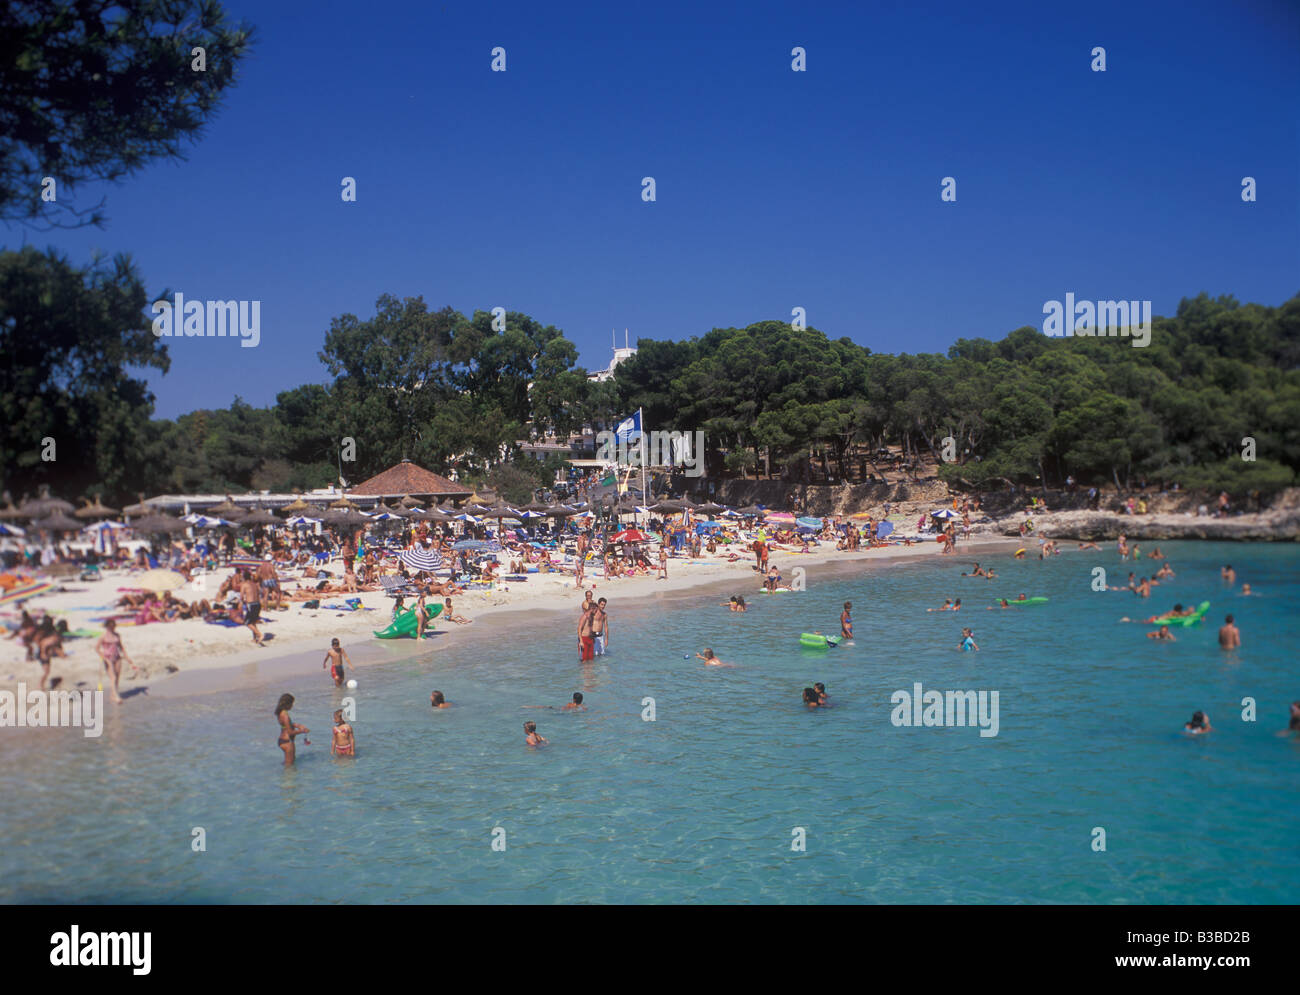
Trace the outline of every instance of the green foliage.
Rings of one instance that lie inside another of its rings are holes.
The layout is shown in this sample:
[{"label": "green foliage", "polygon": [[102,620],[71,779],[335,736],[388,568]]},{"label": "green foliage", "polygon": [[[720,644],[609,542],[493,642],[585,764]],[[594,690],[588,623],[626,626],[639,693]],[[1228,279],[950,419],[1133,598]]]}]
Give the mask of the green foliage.
[{"label": "green foliage", "polygon": [[[207,0],[87,0],[76,3],[33,0],[0,7],[0,220],[43,223],[61,228],[103,223],[102,204],[76,210],[70,197],[80,183],[95,180],[118,181],[158,159],[183,159],[183,142],[195,140],[229,88],[253,37],[250,27],[230,24],[220,4]],[[42,201],[42,179],[48,175],[57,181],[57,201]],[[192,70],[192,47],[206,49],[206,71]]]}]

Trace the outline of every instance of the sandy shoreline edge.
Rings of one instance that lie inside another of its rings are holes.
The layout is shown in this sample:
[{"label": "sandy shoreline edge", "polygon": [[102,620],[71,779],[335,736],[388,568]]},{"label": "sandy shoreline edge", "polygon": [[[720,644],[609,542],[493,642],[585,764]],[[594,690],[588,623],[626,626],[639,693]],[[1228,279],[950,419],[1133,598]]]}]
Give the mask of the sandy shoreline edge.
[{"label": "sandy shoreline edge", "polygon": [[[248,629],[230,629],[189,621],[120,628],[129,655],[148,672],[140,679],[122,679],[123,709],[130,709],[132,697],[179,698],[315,676],[324,686],[330,680],[320,664],[331,638],[338,637],[354,663],[348,676],[378,664],[411,661],[430,654],[551,621],[557,612],[575,613],[583,595],[570,576],[532,574],[526,584],[512,584],[505,590],[466,593],[454,599],[456,613],[475,619],[468,625],[438,622],[436,634],[419,645],[412,639],[378,640],[371,633],[389,624],[391,600],[380,591],[361,594],[363,606],[372,610],[347,613],[291,607],[287,612],[271,613],[272,622],[263,630],[274,637],[265,648],[253,647]],[[717,556],[695,561],[670,559],[667,580],[644,577],[606,582],[603,577],[587,578],[597,597],[609,597],[614,612],[627,605],[672,604],[702,596],[757,595],[760,582],[750,553],[731,563]],[[959,543],[957,555],[941,556],[933,542],[860,551],[775,552],[770,559],[790,582],[793,569],[822,570],[837,578],[880,565],[904,562],[947,564],[1018,547],[1018,541],[984,533]],[[71,628],[88,623],[86,603],[105,604],[130,577],[108,578],[42,599],[36,604],[69,619]],[[64,677],[60,690],[94,690],[104,672],[95,651],[93,638],[69,641],[67,659],[56,659],[52,673]],[[25,661],[21,646],[15,641],[1,644],[0,687],[14,688],[20,680],[33,689],[39,680],[38,664]]]}]

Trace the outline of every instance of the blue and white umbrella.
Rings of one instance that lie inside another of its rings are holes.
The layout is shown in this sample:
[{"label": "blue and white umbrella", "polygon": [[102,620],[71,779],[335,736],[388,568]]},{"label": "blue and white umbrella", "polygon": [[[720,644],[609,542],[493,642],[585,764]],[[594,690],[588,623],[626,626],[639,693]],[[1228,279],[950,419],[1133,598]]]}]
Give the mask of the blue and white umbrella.
[{"label": "blue and white umbrella", "polygon": [[942,509],[942,510],[931,512],[931,517],[942,519],[953,519],[959,517],[958,514],[950,509]]},{"label": "blue and white umbrella", "polygon": [[418,548],[413,548],[402,551],[400,555],[402,562],[409,567],[422,571],[431,571],[441,566],[443,561],[441,553],[436,550],[426,550]]},{"label": "blue and white umbrella", "polygon": [[543,513],[532,511],[524,511],[515,516],[523,520],[542,518],[546,517]]},{"label": "blue and white umbrella", "polygon": [[480,519],[470,514],[466,513],[454,516],[455,520],[477,524],[480,524]]},{"label": "blue and white umbrella", "polygon": [[806,517],[802,517],[795,520],[799,528],[819,530],[823,527],[823,523],[820,518]]},{"label": "blue and white umbrella", "polygon": [[481,540],[468,539],[459,541],[453,544],[453,549],[458,551],[465,550],[484,550],[489,549],[489,543]]},{"label": "blue and white umbrella", "polygon": [[10,525],[0,522],[0,536],[25,536],[25,531],[19,527]]},{"label": "blue and white umbrella", "polygon": [[302,515],[297,515],[287,519],[285,524],[291,526],[303,526],[319,524],[321,519],[310,518]]}]

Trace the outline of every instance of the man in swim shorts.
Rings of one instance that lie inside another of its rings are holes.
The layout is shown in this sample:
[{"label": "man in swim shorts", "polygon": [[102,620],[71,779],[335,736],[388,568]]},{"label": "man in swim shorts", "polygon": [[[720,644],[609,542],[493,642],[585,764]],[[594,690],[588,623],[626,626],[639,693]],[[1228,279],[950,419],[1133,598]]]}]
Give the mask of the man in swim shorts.
[{"label": "man in swim shorts", "polygon": [[260,602],[259,583],[251,574],[243,573],[239,584],[240,598],[243,605],[243,624],[249,628],[253,635],[253,639],[256,645],[260,646],[264,645],[261,633],[258,627],[261,606]]},{"label": "man in swim shorts", "polygon": [[328,665],[332,677],[337,687],[343,687],[345,682],[344,663],[351,664],[350,658],[348,658],[346,652],[342,649],[338,638],[334,638],[331,643],[331,647],[327,652],[322,664],[323,668]]},{"label": "man in swim shorts", "polygon": [[596,610],[595,606],[588,608],[585,603],[580,617],[577,630],[580,652],[580,662],[590,662],[594,656],[593,620]]},{"label": "man in swim shorts", "polygon": [[598,600],[595,610],[592,614],[593,655],[604,655],[608,645],[610,631],[606,609],[607,605],[607,599],[603,597]]}]

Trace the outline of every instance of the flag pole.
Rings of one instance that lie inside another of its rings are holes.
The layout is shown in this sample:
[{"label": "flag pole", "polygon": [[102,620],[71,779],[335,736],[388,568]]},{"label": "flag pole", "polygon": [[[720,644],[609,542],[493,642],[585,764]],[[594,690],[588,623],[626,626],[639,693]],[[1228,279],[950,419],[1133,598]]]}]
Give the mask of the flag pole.
[{"label": "flag pole", "polygon": [[643,506],[647,504],[646,489],[646,461],[648,457],[648,449],[646,441],[646,434],[644,421],[643,408],[638,408],[638,419],[641,429],[641,462],[642,478]]}]

